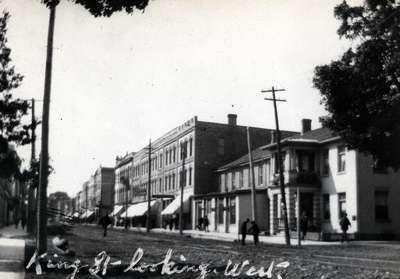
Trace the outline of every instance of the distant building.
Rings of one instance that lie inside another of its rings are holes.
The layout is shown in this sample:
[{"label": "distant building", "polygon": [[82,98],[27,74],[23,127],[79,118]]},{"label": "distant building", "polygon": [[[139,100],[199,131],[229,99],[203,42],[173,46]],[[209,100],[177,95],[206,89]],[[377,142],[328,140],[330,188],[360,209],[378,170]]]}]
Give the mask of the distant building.
[{"label": "distant building", "polygon": [[105,215],[110,213],[113,209],[114,199],[114,168],[102,167],[101,166],[93,173],[95,174],[91,175],[89,180],[83,184],[82,191],[78,193],[77,197],[78,201],[78,205],[82,213],[80,216],[80,218],[90,222],[91,221],[96,220]]},{"label": "distant building", "polygon": [[[372,158],[357,151],[348,149],[342,139],[327,128],[311,130],[311,120],[303,119],[302,133],[282,139],[282,159],[290,230],[295,231],[297,213],[306,213],[309,224],[310,236],[319,239],[337,239],[341,231],[339,221],[343,214],[347,213],[351,223],[349,233],[356,239],[400,237],[400,216],[396,213],[400,211],[400,173],[379,165]],[[196,196],[194,206],[195,217],[207,214],[210,221],[210,229],[223,232],[238,232],[239,222],[251,217],[249,166],[248,156],[246,155],[219,168],[216,173],[219,178],[219,192]],[[257,220],[263,230],[272,235],[280,233],[283,229],[281,198],[278,175],[276,142],[271,143],[253,150],[254,169],[257,192]],[[300,194],[298,206],[297,201],[297,189]]]},{"label": "distant building", "polygon": [[[152,202],[152,227],[162,226],[173,219],[175,228],[180,206],[180,186],[184,187],[184,222],[185,228],[192,228],[191,202],[194,195],[199,195],[217,191],[214,172],[218,167],[246,153],[248,148],[246,127],[237,125],[237,115],[229,114],[228,123],[224,124],[200,121],[195,117],[191,119],[152,142],[151,151],[150,170],[149,165],[148,146],[117,161],[116,172],[116,178],[115,199],[116,203],[123,204],[126,188],[117,184],[123,171],[129,176],[129,201],[131,205],[128,211],[129,218],[133,218],[134,225],[144,225],[144,215],[147,210],[143,204],[147,199],[147,191],[149,184],[149,171],[151,172],[150,179],[150,190]],[[270,143],[271,130],[260,128],[251,128],[254,139],[252,140],[253,148]],[[291,132],[282,131],[285,136],[295,134]],[[125,217],[123,212],[120,217]]]}]

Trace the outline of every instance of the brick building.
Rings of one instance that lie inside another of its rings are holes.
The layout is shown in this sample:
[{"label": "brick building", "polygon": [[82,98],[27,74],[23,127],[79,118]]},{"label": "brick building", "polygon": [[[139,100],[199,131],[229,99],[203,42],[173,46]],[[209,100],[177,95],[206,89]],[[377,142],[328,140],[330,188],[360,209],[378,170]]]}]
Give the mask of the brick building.
[{"label": "brick building", "polygon": [[[246,153],[247,149],[247,134],[246,127],[237,125],[237,115],[229,114],[227,124],[199,121],[196,116],[160,137],[151,144],[150,170],[149,165],[148,146],[130,155],[126,175],[129,175],[129,201],[130,205],[129,218],[137,218],[135,225],[144,225],[144,215],[147,210],[143,204],[147,199],[147,192],[150,172],[150,189],[152,198],[152,226],[157,227],[165,224],[166,220],[176,219],[180,206],[180,184],[184,189],[184,218],[185,228],[192,228],[191,202],[194,195],[199,195],[217,191],[217,185],[214,171],[219,167]],[[264,145],[270,141],[271,130],[260,128],[251,128],[254,137],[252,143],[253,147]],[[116,185],[115,192],[118,193],[115,199],[122,202],[126,187]],[[123,166],[115,168],[120,174]],[[123,160],[117,162],[118,167],[124,160]]]}]

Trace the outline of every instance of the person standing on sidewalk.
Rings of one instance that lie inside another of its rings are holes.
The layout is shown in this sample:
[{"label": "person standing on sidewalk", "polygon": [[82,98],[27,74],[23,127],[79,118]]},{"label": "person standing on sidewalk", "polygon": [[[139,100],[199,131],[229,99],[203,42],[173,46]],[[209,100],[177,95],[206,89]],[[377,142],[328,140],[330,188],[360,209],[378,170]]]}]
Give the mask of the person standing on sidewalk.
[{"label": "person standing on sidewalk", "polygon": [[255,221],[252,221],[251,224],[251,228],[250,226],[249,232],[253,234],[253,238],[255,246],[256,245],[258,245],[259,241],[259,236],[260,230],[258,226]]},{"label": "person standing on sidewalk", "polygon": [[342,238],[341,242],[348,241],[347,236],[347,232],[350,225],[351,227],[351,224],[348,218],[347,217],[347,213],[344,213],[340,221],[340,224],[342,232]]},{"label": "person standing on sidewalk", "polygon": [[209,230],[208,226],[209,228],[209,220],[207,216],[205,216],[203,220],[204,228],[205,232],[208,232]]},{"label": "person standing on sidewalk", "polygon": [[308,228],[308,218],[306,212],[305,213],[303,210],[302,215],[300,219],[300,227],[302,234],[302,240],[304,240],[306,236]]},{"label": "person standing on sidewalk", "polygon": [[245,245],[245,241],[247,233],[247,224],[248,224],[250,220],[247,217],[246,221],[243,222],[241,226],[241,230],[242,242],[241,240],[242,245]]},{"label": "person standing on sidewalk", "polygon": [[15,209],[14,214],[14,220],[15,228],[18,229],[18,226],[20,222],[20,211],[17,209]]}]

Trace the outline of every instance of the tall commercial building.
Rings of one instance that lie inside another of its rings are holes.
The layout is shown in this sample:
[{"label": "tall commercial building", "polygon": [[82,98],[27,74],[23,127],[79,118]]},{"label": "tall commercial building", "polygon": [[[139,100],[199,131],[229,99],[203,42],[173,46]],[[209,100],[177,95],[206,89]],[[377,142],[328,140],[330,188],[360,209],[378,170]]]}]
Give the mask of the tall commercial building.
[{"label": "tall commercial building", "polygon": [[[150,190],[151,198],[151,223],[152,227],[164,226],[166,222],[172,222],[176,227],[180,204],[180,197],[181,187],[183,187],[184,212],[183,216],[185,228],[192,228],[191,202],[193,196],[216,191],[215,170],[220,166],[246,153],[248,149],[247,140],[247,130],[245,126],[237,125],[237,115],[229,114],[227,124],[200,121],[194,117],[160,137],[151,143],[151,155],[149,161],[149,146],[145,146],[140,150],[117,160],[116,173],[115,200],[122,204],[126,196],[124,192],[128,189],[129,204],[128,211],[119,215],[123,217],[128,216],[135,226],[144,224],[145,219],[144,215],[147,211],[147,191]],[[251,128],[253,148],[269,143],[271,139],[271,129]],[[124,175],[123,181],[129,181],[129,186],[123,186],[120,182]],[[284,137],[295,133],[282,131]]]}]

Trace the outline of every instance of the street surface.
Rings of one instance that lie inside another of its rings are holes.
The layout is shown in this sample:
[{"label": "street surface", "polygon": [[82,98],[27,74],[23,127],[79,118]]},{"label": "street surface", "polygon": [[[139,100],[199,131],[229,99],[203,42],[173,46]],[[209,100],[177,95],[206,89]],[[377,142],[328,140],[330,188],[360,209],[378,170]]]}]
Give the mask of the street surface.
[{"label": "street surface", "polygon": [[[206,278],[233,278],[223,274],[229,260],[240,265],[247,260],[251,262],[245,266],[239,278],[257,278],[247,276],[246,273],[251,265],[257,268],[264,267],[266,272],[274,261],[274,267],[271,273],[273,278],[292,278],[400,278],[400,244],[369,244],[356,242],[330,246],[309,246],[288,248],[284,246],[263,244],[256,246],[249,244],[245,246],[235,243],[201,239],[193,239],[186,236],[160,234],[119,230],[109,230],[107,237],[103,237],[103,232],[100,227],[88,226],[74,226],[70,234],[66,236],[70,243],[70,248],[76,251],[76,256],[67,259],[71,261],[78,259],[85,263],[93,265],[95,256],[103,250],[111,257],[110,264],[121,260],[121,265],[125,268],[129,265],[134,253],[139,248],[143,248],[144,254],[139,263],[157,263],[163,261],[169,248],[173,250],[172,261],[183,263],[180,267],[188,265],[210,264],[210,271],[216,269],[217,273],[212,272],[206,275]],[[118,268],[109,264],[106,274],[103,278],[199,278],[200,273],[186,272],[166,276],[161,274],[161,270],[140,274],[136,271],[122,272],[123,268]],[[40,276],[28,271],[25,278],[66,278],[69,272],[52,271]],[[96,278],[82,271],[74,278]],[[269,278],[266,273],[263,278]],[[281,267],[275,266],[281,263]]]}]

